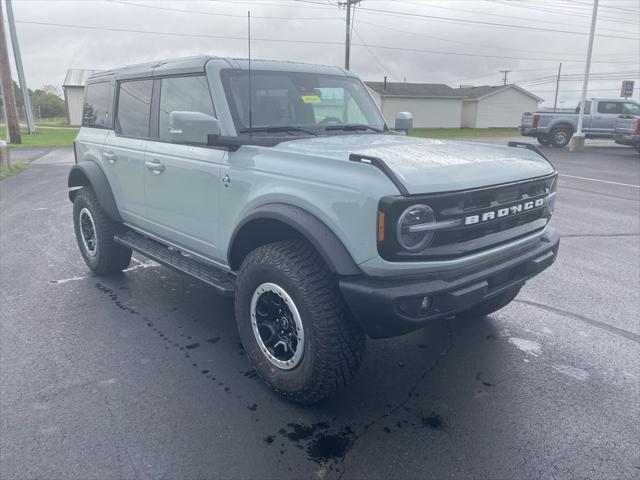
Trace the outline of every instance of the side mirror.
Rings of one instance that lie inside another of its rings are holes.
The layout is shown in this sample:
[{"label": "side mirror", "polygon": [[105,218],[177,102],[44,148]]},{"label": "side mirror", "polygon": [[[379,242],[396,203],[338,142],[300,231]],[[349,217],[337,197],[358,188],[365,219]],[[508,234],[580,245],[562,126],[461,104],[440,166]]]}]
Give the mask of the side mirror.
[{"label": "side mirror", "polygon": [[396,115],[395,122],[395,131],[403,131],[406,135],[413,127],[413,115],[409,112],[400,112]]},{"label": "side mirror", "polygon": [[208,140],[208,135],[221,135],[220,127],[218,119],[202,112],[184,111],[172,111],[169,116],[169,137],[172,142],[177,143],[207,144]]}]

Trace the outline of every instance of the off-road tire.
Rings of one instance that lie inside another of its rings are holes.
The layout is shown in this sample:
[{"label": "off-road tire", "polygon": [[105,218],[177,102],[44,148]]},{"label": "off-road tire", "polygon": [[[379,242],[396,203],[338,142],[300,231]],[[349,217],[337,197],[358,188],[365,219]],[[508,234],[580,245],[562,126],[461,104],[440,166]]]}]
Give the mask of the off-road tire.
[{"label": "off-road tire", "polygon": [[[338,287],[337,279],[314,248],[304,240],[294,239],[272,243],[259,247],[248,254],[241,266],[237,280],[235,299],[236,322],[244,349],[260,377],[273,389],[288,400],[302,404],[313,404],[326,399],[350,381],[356,374],[363,356],[365,344],[364,334],[345,304]],[[301,318],[304,332],[304,348],[302,357],[293,369],[282,369],[273,364],[259,346],[251,321],[251,300],[258,287],[266,282],[272,283],[285,290],[295,304]]]},{"label": "off-road tire", "polygon": [[548,136],[546,135],[539,135],[541,136],[537,136],[537,140],[540,145],[545,146],[549,146],[550,144],[550,140]]},{"label": "off-road tire", "polygon": [[[88,267],[98,275],[106,275],[119,272],[128,267],[131,259],[132,251],[114,241],[114,234],[123,230],[123,226],[109,218],[100,205],[92,188],[85,185],[76,195],[73,205],[74,229],[80,251]],[[94,256],[90,254],[83,240],[81,232],[80,217],[83,209],[88,210],[92,218],[95,229],[96,244]]]},{"label": "off-road tire", "polygon": [[558,148],[562,148],[569,144],[571,138],[573,134],[572,128],[568,126],[560,126],[554,128],[550,133],[550,144],[554,147]]},{"label": "off-road tire", "polygon": [[521,287],[517,287],[506,291],[499,295],[489,299],[469,309],[459,313],[455,316],[463,318],[479,318],[495,312],[503,308],[513,301],[520,291]]}]

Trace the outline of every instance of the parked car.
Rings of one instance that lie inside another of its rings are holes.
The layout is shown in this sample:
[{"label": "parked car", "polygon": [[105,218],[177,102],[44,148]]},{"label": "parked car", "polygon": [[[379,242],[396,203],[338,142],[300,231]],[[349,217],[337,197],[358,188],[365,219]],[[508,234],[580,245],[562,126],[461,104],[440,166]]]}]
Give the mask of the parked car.
[{"label": "parked car", "polygon": [[[125,270],[134,251],[207,283],[217,292],[234,298],[238,330],[247,355],[261,378],[284,397],[305,404],[325,399],[354,376],[362,360],[366,334],[374,338],[398,336],[452,315],[482,317],[509,304],[528,280],[550,266],[556,258],[560,237],[549,225],[554,206],[558,171],[533,147],[517,143],[507,146],[446,142],[392,134],[361,80],[344,69],[294,63],[196,57],[127,67],[97,74],[87,82],[83,124],[75,142],[76,162],[67,179],[78,246],[87,266],[101,276]],[[397,129],[410,128],[408,114],[399,117]]]},{"label": "parked car", "polygon": [[640,153],[640,116],[627,115],[623,115],[617,118],[614,133],[614,141],[619,144],[624,145],[632,146]]},{"label": "parked car", "polygon": [[[520,129],[522,136],[535,137],[541,145],[550,145],[561,148],[568,144],[577,127],[580,105],[578,105],[574,113],[552,112],[537,112],[533,113],[527,112],[522,116]],[[593,99],[585,103],[585,111],[582,128],[586,138],[613,138],[616,120],[621,114],[640,115],[640,105],[635,101],[623,99]]]}]

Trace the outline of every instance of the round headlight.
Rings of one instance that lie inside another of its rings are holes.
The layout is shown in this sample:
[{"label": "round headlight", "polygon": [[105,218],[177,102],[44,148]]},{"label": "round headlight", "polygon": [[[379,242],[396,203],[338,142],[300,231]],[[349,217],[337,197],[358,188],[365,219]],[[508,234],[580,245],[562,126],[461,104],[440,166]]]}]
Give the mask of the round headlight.
[{"label": "round headlight", "polygon": [[429,229],[429,224],[435,223],[435,216],[433,211],[428,205],[418,204],[407,208],[401,215],[398,221],[397,230],[397,240],[400,246],[410,252],[422,250],[430,244],[434,235],[434,231]]}]

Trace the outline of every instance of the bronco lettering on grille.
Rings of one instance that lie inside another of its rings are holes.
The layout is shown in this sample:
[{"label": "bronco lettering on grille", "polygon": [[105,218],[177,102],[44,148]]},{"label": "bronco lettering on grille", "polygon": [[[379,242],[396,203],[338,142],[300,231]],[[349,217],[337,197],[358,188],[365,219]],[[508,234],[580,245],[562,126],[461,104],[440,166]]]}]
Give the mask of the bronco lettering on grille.
[{"label": "bronco lettering on grille", "polygon": [[530,201],[495,210],[485,212],[481,214],[466,216],[464,219],[464,225],[470,225],[505,217],[534,209],[543,206],[545,202],[544,197],[533,201]]}]

